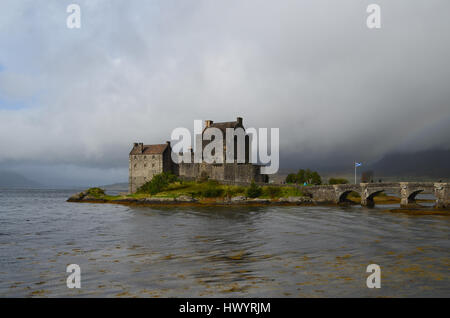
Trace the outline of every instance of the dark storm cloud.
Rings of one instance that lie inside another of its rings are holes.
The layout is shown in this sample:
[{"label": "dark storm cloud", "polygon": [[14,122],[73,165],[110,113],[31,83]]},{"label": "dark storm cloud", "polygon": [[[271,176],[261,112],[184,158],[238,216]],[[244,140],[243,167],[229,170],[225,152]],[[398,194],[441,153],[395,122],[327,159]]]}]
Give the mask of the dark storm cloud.
[{"label": "dark storm cloud", "polygon": [[[156,143],[168,140],[172,129],[179,126],[192,128],[194,119],[230,120],[242,115],[246,127],[280,127],[281,153],[284,163],[294,167],[301,161],[333,166],[348,161],[374,161],[391,151],[450,147],[450,73],[448,59],[450,48],[448,39],[450,3],[446,0],[414,1],[322,1],[305,1],[114,1],[79,1],[82,12],[82,29],[66,29],[66,2],[7,1],[0,12],[0,141],[0,164],[41,164],[80,167],[81,174],[91,174],[90,169],[112,168],[124,170],[118,175],[126,175],[127,155],[132,141]],[[379,3],[382,9],[382,29],[369,31],[365,24],[368,3]]]}]

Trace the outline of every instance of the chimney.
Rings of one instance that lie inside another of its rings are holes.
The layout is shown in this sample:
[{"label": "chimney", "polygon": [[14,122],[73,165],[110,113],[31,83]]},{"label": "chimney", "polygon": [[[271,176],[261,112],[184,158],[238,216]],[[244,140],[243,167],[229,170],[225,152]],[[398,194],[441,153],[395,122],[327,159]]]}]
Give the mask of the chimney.
[{"label": "chimney", "polygon": [[141,154],[143,151],[143,143],[137,143],[138,150]]},{"label": "chimney", "polygon": [[243,125],[243,121],[242,117],[237,117],[236,122],[237,120],[238,125],[242,126]]},{"label": "chimney", "polygon": [[171,141],[166,141],[166,143],[169,147],[170,149],[171,145]]},{"label": "chimney", "polygon": [[206,120],[205,123],[206,128],[211,127],[211,126],[213,123],[213,121],[211,120]]}]

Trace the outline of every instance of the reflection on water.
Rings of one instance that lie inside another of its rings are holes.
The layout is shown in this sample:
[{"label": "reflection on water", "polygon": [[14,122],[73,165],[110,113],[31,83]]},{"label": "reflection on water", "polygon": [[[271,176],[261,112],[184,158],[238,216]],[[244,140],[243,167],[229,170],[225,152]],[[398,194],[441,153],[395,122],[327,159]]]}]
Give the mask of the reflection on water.
[{"label": "reflection on water", "polygon": [[[95,296],[184,297],[207,296],[239,297],[243,296],[266,297],[343,296],[450,296],[449,253],[449,234],[450,216],[415,215],[384,212],[382,207],[367,209],[359,207],[192,207],[142,208],[117,205],[66,203],[65,199],[75,191],[23,190],[0,190],[0,296]],[[366,288],[366,266],[372,263],[380,264],[382,272],[382,288],[375,290]],[[81,289],[67,289],[65,267],[72,262],[81,266]]]}]

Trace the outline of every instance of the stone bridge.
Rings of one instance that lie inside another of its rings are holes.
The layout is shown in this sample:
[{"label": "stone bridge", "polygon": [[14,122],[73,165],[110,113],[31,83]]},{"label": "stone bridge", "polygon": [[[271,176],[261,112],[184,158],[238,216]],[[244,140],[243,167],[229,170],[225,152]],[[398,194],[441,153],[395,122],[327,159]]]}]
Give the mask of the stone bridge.
[{"label": "stone bridge", "polygon": [[325,202],[341,203],[348,202],[347,195],[354,191],[361,196],[361,205],[366,206],[374,206],[374,196],[382,192],[392,193],[401,197],[401,207],[410,207],[416,205],[415,199],[417,194],[422,193],[430,193],[434,195],[436,199],[436,203],[435,207],[440,208],[450,208],[450,183],[404,182],[396,182],[394,183],[370,183],[350,184],[328,185],[301,187],[302,191],[308,194],[314,199],[318,201]]}]

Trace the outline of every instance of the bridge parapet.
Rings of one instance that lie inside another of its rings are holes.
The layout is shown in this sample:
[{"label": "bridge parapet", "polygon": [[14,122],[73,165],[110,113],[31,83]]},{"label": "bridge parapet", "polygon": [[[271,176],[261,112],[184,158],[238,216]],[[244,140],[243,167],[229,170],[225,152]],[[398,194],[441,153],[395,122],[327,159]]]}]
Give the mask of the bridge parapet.
[{"label": "bridge parapet", "polygon": [[334,186],[332,185],[322,185],[318,186],[314,186],[300,187],[298,188],[305,193],[310,195],[314,200],[321,202],[335,202],[335,195]]},{"label": "bridge parapet", "polygon": [[401,207],[407,207],[416,206],[416,195],[423,192],[433,193],[436,198],[436,207],[443,208],[450,208],[450,183],[414,182],[396,182],[394,183],[372,183],[350,184],[329,185],[311,186],[304,187],[298,186],[304,193],[308,194],[315,200],[319,202],[332,202],[336,204],[347,201],[346,196],[351,192],[357,192],[361,197],[361,205],[366,206],[374,206],[374,198],[378,193],[385,192],[395,193],[401,197]]}]

